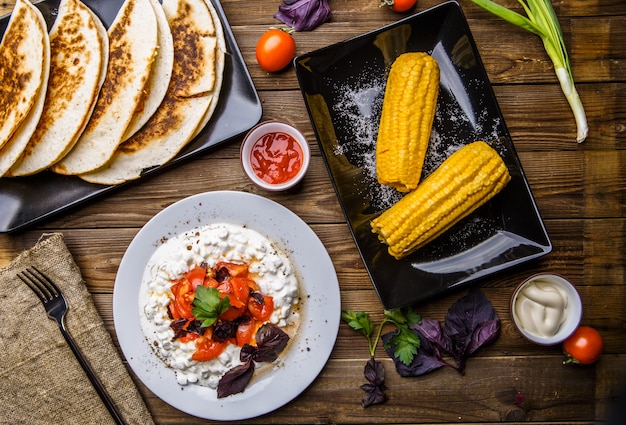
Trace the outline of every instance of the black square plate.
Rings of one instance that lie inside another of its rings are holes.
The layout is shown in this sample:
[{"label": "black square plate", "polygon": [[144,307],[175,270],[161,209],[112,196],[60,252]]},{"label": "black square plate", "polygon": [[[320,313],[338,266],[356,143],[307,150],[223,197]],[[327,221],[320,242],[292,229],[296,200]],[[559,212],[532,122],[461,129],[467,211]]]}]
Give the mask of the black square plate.
[{"label": "black square plate", "polygon": [[[295,58],[296,72],[319,145],[356,244],[383,305],[389,309],[418,303],[465,284],[549,253],[552,246],[527,182],[466,20],[458,3],[448,2],[365,34]],[[428,175],[451,153],[461,146],[476,140],[484,140],[500,152],[513,178],[502,192],[436,240],[402,260],[394,259],[370,228],[371,219],[400,199],[401,194],[377,183],[375,172],[375,143],[387,74],[390,66],[397,56],[408,51],[425,51],[437,59],[441,69],[440,91],[435,119],[423,174]]]},{"label": "black square plate", "polygon": [[[257,93],[240,52],[219,0],[212,0],[221,21],[225,37],[227,52],[225,56],[224,78],[219,101],[211,120],[199,135],[190,143],[172,160],[163,166],[145,170],[142,177],[162,170],[231,140],[247,131],[260,121],[262,114],[262,107]],[[132,182],[114,186],[99,185],[86,182],[76,176],[65,176],[46,171],[28,177],[12,178],[0,178],[0,232],[12,232],[26,227],[74,206],[97,197]],[[85,4],[100,17],[106,28],[110,26],[124,0],[84,0]],[[36,3],[47,22],[50,29],[58,11],[59,0],[46,0]],[[9,16],[0,18],[0,39],[4,33],[8,24]]]}]

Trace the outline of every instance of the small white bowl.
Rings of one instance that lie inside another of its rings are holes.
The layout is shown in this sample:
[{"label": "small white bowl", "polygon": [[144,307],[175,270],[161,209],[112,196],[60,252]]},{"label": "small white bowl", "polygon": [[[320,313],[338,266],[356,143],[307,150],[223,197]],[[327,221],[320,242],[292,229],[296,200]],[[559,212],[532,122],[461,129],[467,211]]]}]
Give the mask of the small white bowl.
[{"label": "small white bowl", "polygon": [[[582,303],[579,294],[574,285],[562,276],[555,274],[537,274],[528,278],[519,285],[515,290],[511,298],[510,307],[511,315],[516,326],[519,331],[526,339],[537,344],[544,345],[555,345],[561,343],[571,335],[579,325],[582,317]],[[567,295],[567,306],[565,312],[565,319],[554,335],[544,336],[531,332],[525,328],[523,324],[524,318],[520,317],[516,307],[520,293],[526,288],[539,280],[561,289],[563,293]]]},{"label": "small white bowl", "polygon": [[[240,158],[244,171],[253,183],[260,187],[269,191],[283,191],[291,189],[300,183],[308,169],[311,154],[309,145],[306,139],[302,133],[294,127],[286,123],[278,121],[267,121],[257,125],[250,130],[244,138],[240,150]],[[264,136],[270,133],[284,133],[289,135],[294,138],[301,148],[303,155],[301,167],[297,174],[288,181],[274,184],[264,180],[256,174],[251,163],[251,155],[252,149],[255,143]]]}]

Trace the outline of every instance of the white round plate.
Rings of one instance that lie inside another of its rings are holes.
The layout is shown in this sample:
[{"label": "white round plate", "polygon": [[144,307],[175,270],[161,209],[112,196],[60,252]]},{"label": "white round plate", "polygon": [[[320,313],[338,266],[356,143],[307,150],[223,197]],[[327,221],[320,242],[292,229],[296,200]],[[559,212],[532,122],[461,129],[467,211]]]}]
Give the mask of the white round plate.
[{"label": "white round plate", "polygon": [[[325,365],[331,353],[338,334],[341,311],[339,287],[335,270],[327,251],[317,236],[304,221],[285,207],[261,196],[236,191],[214,191],[200,194],[186,198],[166,208],[150,220],[136,235],[122,259],[115,282],[113,298],[113,310],[115,329],[123,353],[135,374],[154,394],[177,409],[200,418],[216,420],[243,420],[266,414],[288,403],[300,394],[314,381]],[[149,346],[141,329],[139,317],[139,289],[146,264],[159,245],[165,240],[183,232],[202,225],[222,222],[244,225],[261,233],[277,244],[288,255],[299,275],[301,324],[297,334],[281,358],[284,364],[260,377],[254,377],[244,392],[218,399],[215,390],[191,384],[186,386],[178,386],[174,373],[157,357]]]}]

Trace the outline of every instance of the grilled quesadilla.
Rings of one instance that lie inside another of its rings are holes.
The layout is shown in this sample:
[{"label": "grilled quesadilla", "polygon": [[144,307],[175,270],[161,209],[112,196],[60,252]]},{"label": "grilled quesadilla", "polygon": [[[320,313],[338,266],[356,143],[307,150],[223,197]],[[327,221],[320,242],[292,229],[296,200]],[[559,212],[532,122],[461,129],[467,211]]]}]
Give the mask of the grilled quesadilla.
[{"label": "grilled quesadilla", "polygon": [[83,173],[99,168],[107,162],[123,139],[124,134],[142,98],[142,92],[148,81],[152,65],[157,53],[157,22],[153,6],[149,0],[125,0],[108,32],[109,40],[109,59],[106,76],[94,110],[85,130],[72,150],[50,169],[61,174],[76,174]]},{"label": "grilled quesadilla", "polygon": [[17,0],[0,46],[0,104],[0,176],[4,175],[24,148],[35,127],[43,108],[49,70],[49,40],[45,21],[40,11],[27,0]]},{"label": "grilled quesadilla", "polygon": [[154,113],[164,98],[171,77],[174,57],[173,56],[173,44],[172,37],[169,25],[161,4],[156,0],[151,0],[157,20],[158,40],[158,52],[152,66],[148,83],[144,90],[144,97],[134,114],[130,124],[124,135],[123,140],[127,140],[143,126]]},{"label": "grilled quesadilla", "polygon": [[121,144],[110,162],[100,169],[79,176],[87,181],[104,184],[115,184],[138,178],[145,169],[161,165],[173,158],[200,130],[208,122],[218,100],[221,88],[224,62],[225,42],[223,32],[216,12],[209,0],[163,0],[163,7],[171,29],[174,45],[174,63],[171,81],[164,99],[154,115],[150,119],[133,137]]},{"label": "grilled quesadilla", "polygon": [[79,0],[62,0],[60,4],[58,14],[50,33],[51,60],[47,94],[42,115],[35,131],[20,158],[7,174],[12,176],[29,175],[47,168],[64,156],[75,144],[86,125],[92,112],[105,76],[108,57],[108,40],[106,30],[99,18]]}]

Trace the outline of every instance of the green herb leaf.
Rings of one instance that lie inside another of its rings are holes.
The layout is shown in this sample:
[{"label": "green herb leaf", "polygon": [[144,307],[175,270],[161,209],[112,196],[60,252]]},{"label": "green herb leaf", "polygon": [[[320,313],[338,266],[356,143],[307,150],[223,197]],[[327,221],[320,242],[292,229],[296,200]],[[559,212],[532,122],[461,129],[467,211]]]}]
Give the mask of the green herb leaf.
[{"label": "green herb leaf", "polygon": [[394,356],[400,360],[404,364],[408,366],[412,363],[414,357],[417,353],[420,343],[419,336],[413,331],[406,327],[402,326],[397,328],[399,329],[387,342],[383,347],[387,348],[393,344],[395,344]]},{"label": "green herb leaf", "polygon": [[394,356],[407,366],[411,364],[420,346],[419,336],[408,327],[421,321],[421,316],[416,312],[408,307],[403,309],[385,310],[385,317],[387,321],[391,322],[397,327],[397,331],[384,345],[385,348],[395,344]]},{"label": "green herb leaf", "polygon": [[374,331],[375,326],[367,313],[362,312],[346,311],[342,311],[342,319],[352,328],[360,332],[364,335],[369,339],[372,335]]},{"label": "green herb leaf", "polygon": [[221,298],[219,291],[215,288],[208,288],[199,284],[196,290],[195,297],[193,303],[195,307],[191,310],[197,320],[202,321],[202,327],[208,327],[214,324],[217,320],[218,316],[230,308],[230,301],[228,297]]}]

